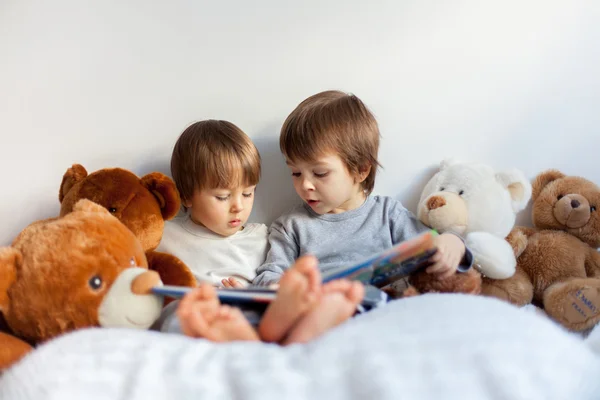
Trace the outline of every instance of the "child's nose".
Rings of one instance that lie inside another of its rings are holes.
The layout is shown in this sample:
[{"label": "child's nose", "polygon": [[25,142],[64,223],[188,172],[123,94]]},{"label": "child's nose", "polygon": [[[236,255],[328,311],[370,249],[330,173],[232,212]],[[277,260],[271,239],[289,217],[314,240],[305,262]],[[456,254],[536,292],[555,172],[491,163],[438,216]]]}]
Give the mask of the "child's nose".
[{"label": "child's nose", "polygon": [[308,191],[313,190],[314,190],[314,186],[310,180],[305,178],[302,183],[302,185],[303,189]]},{"label": "child's nose", "polygon": [[239,212],[243,210],[243,204],[241,200],[242,199],[235,199],[232,204],[231,209],[234,212]]}]

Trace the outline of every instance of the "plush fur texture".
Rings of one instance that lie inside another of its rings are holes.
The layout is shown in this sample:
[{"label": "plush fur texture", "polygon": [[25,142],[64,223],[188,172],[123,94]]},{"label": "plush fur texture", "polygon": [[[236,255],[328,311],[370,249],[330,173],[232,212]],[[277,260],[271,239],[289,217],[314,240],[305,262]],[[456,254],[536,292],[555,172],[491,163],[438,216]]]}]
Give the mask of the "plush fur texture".
[{"label": "plush fur texture", "polygon": [[[9,247],[0,248],[0,311],[14,336],[0,333],[0,369],[7,367],[31,349],[29,345],[46,341],[66,332],[86,327],[99,326],[99,311],[112,285],[122,272],[135,266],[142,274],[157,274],[147,270],[147,263],[143,247],[132,232],[104,208],[87,200],[82,200],[74,206],[73,211],[64,217],[35,222],[24,229]],[[146,318],[158,317],[162,302],[158,299],[158,304],[147,304],[130,313],[132,321],[140,316]],[[128,308],[128,303],[115,298],[114,302],[120,302],[121,313]],[[157,302],[155,295],[139,295],[151,302]],[[157,282],[144,277],[139,280]]]},{"label": "plush fur texture", "polygon": [[196,286],[195,278],[187,266],[175,256],[154,251],[161,241],[165,220],[169,220],[178,214],[181,203],[179,194],[173,181],[164,174],[154,172],[140,178],[131,172],[120,168],[105,168],[89,174],[82,165],[75,164],[64,173],[59,193],[61,208],[60,215],[63,216],[72,211],[74,204],[81,199],[87,199],[103,206],[131,230],[141,242],[146,254],[151,270],[157,271],[165,284],[187,286]]},{"label": "plush fur texture", "polygon": [[570,330],[577,331],[587,330],[600,321],[600,255],[596,249],[600,246],[600,215],[596,207],[600,207],[600,188],[590,181],[580,177],[566,176],[558,170],[549,170],[539,175],[535,180],[533,186],[533,204],[532,217],[535,228],[516,227],[508,238],[518,256],[515,276],[505,280],[484,280],[482,291],[484,295],[497,297],[518,305],[533,303],[544,308],[547,314]]},{"label": "plush fur texture", "polygon": [[[517,212],[521,211],[529,202],[532,190],[531,185],[519,170],[514,169],[503,172],[497,172],[487,165],[476,163],[462,163],[455,160],[444,160],[440,165],[440,169],[424,187],[418,206],[417,216],[425,224],[441,232],[453,232],[462,236],[474,255],[477,269],[486,275],[504,279],[514,274],[516,262],[513,250],[505,239],[514,225]],[[482,278],[480,273],[473,269],[467,273],[458,273],[449,279],[438,280],[423,272],[417,273],[409,278],[409,284],[413,286],[407,293],[412,294],[430,292],[456,292],[472,294],[480,294]]]}]

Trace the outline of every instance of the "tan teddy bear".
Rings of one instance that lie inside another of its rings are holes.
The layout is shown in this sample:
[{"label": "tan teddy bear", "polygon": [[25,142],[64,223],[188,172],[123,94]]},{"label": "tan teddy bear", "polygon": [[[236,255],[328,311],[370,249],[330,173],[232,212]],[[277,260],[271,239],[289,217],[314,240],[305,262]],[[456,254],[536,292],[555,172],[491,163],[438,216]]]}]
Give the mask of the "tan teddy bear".
[{"label": "tan teddy bear", "polygon": [[11,365],[30,351],[32,346],[77,329],[97,326],[148,329],[161,313],[163,299],[150,293],[151,288],[162,284],[157,273],[148,269],[143,247],[131,231],[104,208],[88,200],[80,200],[65,217],[34,222],[24,229],[9,247],[0,247],[0,310],[12,334],[0,333],[0,370]]},{"label": "tan teddy bear", "polygon": [[518,227],[513,230],[508,238],[512,245],[518,258],[516,272],[511,278],[500,280],[484,280],[481,294],[501,298],[519,306],[533,303],[544,308],[547,314],[567,328],[574,331],[585,331],[600,321],[600,255],[597,250],[600,245],[600,215],[596,207],[600,207],[600,188],[590,181],[580,177],[567,176],[556,170],[549,170],[537,176],[534,182],[532,195],[533,203],[532,217],[535,228]]}]

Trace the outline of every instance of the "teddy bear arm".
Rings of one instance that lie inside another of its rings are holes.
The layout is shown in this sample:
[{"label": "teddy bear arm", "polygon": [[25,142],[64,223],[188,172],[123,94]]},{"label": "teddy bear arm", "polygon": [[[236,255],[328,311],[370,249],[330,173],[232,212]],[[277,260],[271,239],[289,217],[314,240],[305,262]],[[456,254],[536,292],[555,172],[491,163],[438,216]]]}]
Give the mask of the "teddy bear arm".
[{"label": "teddy bear arm", "polygon": [[585,264],[586,273],[588,277],[593,277],[600,278],[600,254],[595,248],[590,248],[588,253],[586,257]]},{"label": "teddy bear arm", "polygon": [[462,293],[475,295],[480,293],[482,280],[480,273],[473,268],[466,272],[458,273],[444,279],[439,279],[425,271],[416,272],[410,276],[408,281],[410,290],[402,296],[407,297],[408,293],[413,294],[413,291],[417,293]]},{"label": "teddy bear arm", "polygon": [[0,371],[4,370],[11,366],[27,354],[33,349],[31,345],[15,337],[5,333],[0,333]]},{"label": "teddy bear arm", "polygon": [[495,279],[505,279],[510,277],[514,274],[516,266],[516,260],[513,247],[505,240],[487,232],[472,232],[467,235],[465,242],[468,248],[470,249],[474,256],[477,269],[486,276]]},{"label": "teddy bear arm", "polygon": [[196,280],[189,268],[178,258],[173,255],[154,251],[152,251],[145,254],[148,260],[149,269],[158,272],[162,282],[167,285],[172,285],[192,287],[196,286]]},{"label": "teddy bear arm", "polygon": [[523,227],[515,227],[509,234],[506,238],[506,240],[512,246],[514,253],[516,259],[520,256],[527,246],[528,238],[536,233],[539,230],[535,228]]},{"label": "teddy bear arm", "polygon": [[534,296],[534,290],[533,285],[529,276],[518,264],[514,275],[508,279],[498,280],[486,278],[483,278],[481,294],[488,297],[494,297],[519,306],[531,303]]},{"label": "teddy bear arm", "polygon": [[402,298],[418,296],[421,294],[414,286],[410,285],[397,297],[404,297]]}]

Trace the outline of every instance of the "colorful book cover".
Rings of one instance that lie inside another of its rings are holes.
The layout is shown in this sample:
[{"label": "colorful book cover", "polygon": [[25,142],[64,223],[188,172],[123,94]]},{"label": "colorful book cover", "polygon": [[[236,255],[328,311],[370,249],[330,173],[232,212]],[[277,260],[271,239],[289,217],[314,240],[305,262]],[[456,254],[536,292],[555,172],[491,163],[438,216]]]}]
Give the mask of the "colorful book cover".
[{"label": "colorful book cover", "polygon": [[[382,253],[369,258],[351,266],[338,268],[323,275],[323,283],[342,278],[353,280],[359,280],[365,284],[380,288],[405,277],[431,264],[429,260],[436,251],[433,242],[434,238],[437,234],[436,230],[431,230],[396,245]],[[267,289],[263,287],[250,286],[242,289],[217,289],[217,294],[220,300],[224,304],[255,303],[267,304],[275,298],[276,291],[272,289]],[[153,288],[153,292],[157,295],[180,298],[193,288],[166,285]]]},{"label": "colorful book cover", "polygon": [[437,234],[436,230],[431,230],[396,245],[382,253],[349,267],[344,267],[331,271],[323,275],[323,282],[328,282],[333,280],[342,278],[361,281],[365,284],[375,286],[381,288],[399,279],[401,279],[431,264],[429,260],[436,251],[434,244],[434,238]]}]

